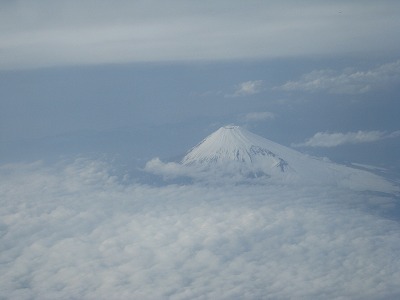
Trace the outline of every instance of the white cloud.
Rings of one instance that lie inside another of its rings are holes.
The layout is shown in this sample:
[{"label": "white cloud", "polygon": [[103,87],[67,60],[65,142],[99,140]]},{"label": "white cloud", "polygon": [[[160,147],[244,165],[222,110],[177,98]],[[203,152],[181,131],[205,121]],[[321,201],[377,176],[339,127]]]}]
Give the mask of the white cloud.
[{"label": "white cloud", "polygon": [[166,179],[176,178],[177,177],[182,176],[186,176],[187,172],[184,167],[177,163],[172,162],[166,163],[162,162],[159,158],[154,158],[146,163],[144,170],[144,171],[158,175],[162,176]]},{"label": "white cloud", "polygon": [[305,187],[296,190],[281,184],[265,186],[203,186],[199,185],[155,187],[122,183],[110,173],[110,167],[101,162],[80,159],[72,163],[47,166],[40,163],[0,166],[0,233],[1,237],[0,276],[0,297],[8,299],[55,299],[66,298],[89,299],[191,299],[202,297],[209,299],[259,299],[267,296],[278,299],[313,298],[346,298],[379,299],[400,297],[400,261],[400,228],[398,222],[383,217],[398,212],[399,206],[394,198],[353,193],[331,188]]},{"label": "white cloud", "polygon": [[253,95],[261,92],[263,87],[263,81],[261,80],[257,80],[253,81],[249,81],[243,82],[237,85],[235,92],[231,95],[226,95],[229,97],[240,97]]},{"label": "white cloud", "polygon": [[305,142],[297,144],[293,144],[292,146],[299,147],[334,147],[347,144],[357,144],[362,143],[375,142],[384,139],[391,138],[395,138],[400,136],[400,131],[396,131],[389,134],[385,132],[379,131],[358,131],[356,132],[340,133],[318,132],[312,137],[306,140]]},{"label": "white cloud", "polygon": [[[159,158],[154,158],[146,163],[144,170],[149,173],[162,176],[164,180],[177,180],[179,181],[186,178],[208,185],[222,185],[248,182],[244,175],[249,170],[243,169],[241,165],[234,162],[225,164],[223,168],[219,168],[211,169],[206,166],[191,165],[189,166],[174,162],[163,163]],[[256,180],[249,180],[252,182],[256,183]]]},{"label": "white cloud", "polygon": [[160,176],[167,182],[181,184],[189,182],[193,182],[209,186],[253,185],[286,185],[292,189],[299,188],[305,186],[319,186],[334,187],[342,189],[348,189],[352,191],[376,192],[380,192],[393,195],[398,194],[400,190],[398,185],[391,181],[367,171],[356,168],[356,169],[333,163],[326,159],[322,163],[320,158],[312,158],[303,157],[302,159],[288,160],[286,172],[282,172],[276,168],[271,169],[271,165],[262,161],[254,162],[251,164],[244,164],[239,161],[221,161],[214,164],[200,163],[184,164],[172,162],[164,163],[158,158],[148,161],[143,171]]},{"label": "white cloud", "polygon": [[389,53],[397,53],[399,49],[397,35],[400,22],[398,16],[400,5],[392,0],[355,2],[339,1],[328,3],[309,1],[300,3],[295,1],[276,2],[268,1],[259,2],[227,1],[202,2],[162,1],[118,1],[100,0],[94,5],[88,2],[73,0],[60,3],[48,0],[0,1],[0,48],[2,52],[0,63],[0,69],[26,68],[62,65],[140,62],[145,61],[166,61],[252,59],[258,59],[299,55],[377,52],[384,49]]},{"label": "white cloud", "polygon": [[368,92],[375,89],[380,88],[388,84],[398,84],[400,81],[400,60],[394,62],[381,65],[373,69],[365,71],[359,71],[352,69],[348,69],[338,72],[331,70],[316,70],[304,75],[297,81],[290,81],[281,86],[276,88],[287,91],[325,92],[339,94],[360,94]]},{"label": "white cloud", "polygon": [[246,122],[257,122],[261,121],[274,120],[275,118],[275,114],[271,112],[266,111],[264,112],[254,112],[248,113],[241,118]]}]

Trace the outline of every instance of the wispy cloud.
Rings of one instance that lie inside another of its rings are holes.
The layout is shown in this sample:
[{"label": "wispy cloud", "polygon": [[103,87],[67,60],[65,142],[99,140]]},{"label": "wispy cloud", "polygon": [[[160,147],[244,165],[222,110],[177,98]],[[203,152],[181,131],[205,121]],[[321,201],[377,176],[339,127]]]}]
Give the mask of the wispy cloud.
[{"label": "wispy cloud", "polygon": [[297,147],[335,147],[347,144],[354,144],[374,142],[385,139],[391,138],[395,138],[400,136],[400,131],[396,131],[391,133],[388,133],[380,131],[356,131],[358,132],[336,133],[322,132],[318,132],[312,137],[306,140],[305,142],[296,144],[292,144],[292,146]]},{"label": "wispy cloud", "polygon": [[394,62],[381,65],[373,69],[363,71],[351,69],[346,69],[340,72],[332,70],[317,70],[303,75],[298,81],[290,81],[276,88],[281,90],[288,91],[324,92],[339,94],[360,94],[368,92],[377,88],[380,88],[388,84],[399,84],[400,80],[400,60]]},{"label": "wispy cloud", "polygon": [[309,1],[298,2],[294,1],[278,2],[265,1],[254,3],[249,3],[237,0],[206,3],[199,1],[182,2],[177,0],[167,1],[116,1],[100,0],[94,5],[88,2],[75,0],[56,2],[47,0],[0,1],[0,69],[40,67],[56,65],[118,63],[149,61],[170,61],[256,59],[300,55],[379,51],[384,48],[389,52],[398,53],[399,3],[390,0],[353,2],[343,1],[332,3]]},{"label": "wispy cloud", "polygon": [[253,81],[249,81],[243,82],[237,85],[235,90],[233,94],[228,94],[227,97],[242,97],[256,94],[261,92],[263,88],[263,81],[261,80],[257,80]]},{"label": "wispy cloud", "polygon": [[271,112],[267,111],[263,111],[265,112],[253,112],[245,114],[241,119],[246,122],[257,122],[261,121],[274,120],[275,118],[275,114]]},{"label": "wispy cloud", "polygon": [[[293,189],[282,184],[263,186],[235,186],[171,185],[159,187],[145,185],[122,183],[110,173],[109,168],[101,161],[80,160],[50,167],[39,163],[0,166],[0,208],[1,264],[0,297],[7,299],[60,299],[65,298],[88,299],[167,299],[193,299],[201,296],[208,299],[260,299],[266,296],[278,299],[354,298],[373,299],[399,298],[400,294],[399,226],[397,222],[383,218],[388,212],[398,208],[395,199],[355,193],[343,190],[312,187]],[[364,284],[377,281],[381,284]]]}]

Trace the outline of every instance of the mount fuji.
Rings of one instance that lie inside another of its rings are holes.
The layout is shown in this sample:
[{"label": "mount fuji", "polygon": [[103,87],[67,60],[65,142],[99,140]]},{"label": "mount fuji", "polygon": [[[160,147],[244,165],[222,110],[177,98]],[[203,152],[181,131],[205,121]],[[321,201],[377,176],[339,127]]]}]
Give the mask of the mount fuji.
[{"label": "mount fuji", "polygon": [[288,156],[288,150],[294,152],[288,148],[275,143],[252,133],[238,126],[224,126],[213,133],[196,146],[190,150],[182,160],[182,164],[187,166],[194,165],[213,165],[237,162],[244,166],[251,167],[261,166],[269,168],[271,172],[287,172],[291,170],[287,162],[280,155]]},{"label": "mount fuji", "polygon": [[167,178],[183,176],[191,177],[198,180],[213,182],[218,182],[230,180],[263,183],[271,183],[327,185],[339,186],[361,191],[366,190],[394,193],[398,193],[400,190],[397,184],[365,170],[358,169],[334,163],[325,158],[312,157],[257,135],[239,126],[228,125],[220,128],[191,149],[187,153],[179,163],[164,163],[157,158],[150,161],[146,164],[145,170],[161,175]]}]

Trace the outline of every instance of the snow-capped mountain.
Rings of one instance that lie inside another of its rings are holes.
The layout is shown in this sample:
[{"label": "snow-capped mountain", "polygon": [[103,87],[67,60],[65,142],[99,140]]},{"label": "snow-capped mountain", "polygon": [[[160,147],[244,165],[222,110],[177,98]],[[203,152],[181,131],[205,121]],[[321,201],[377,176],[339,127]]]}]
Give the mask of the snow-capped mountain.
[{"label": "snow-capped mountain", "polygon": [[200,165],[221,164],[229,162],[238,162],[249,167],[259,165],[268,166],[272,170],[278,170],[281,172],[290,171],[288,164],[278,153],[286,153],[289,149],[259,136],[252,133],[238,126],[224,126],[213,133],[196,146],[192,148],[182,160],[182,165]]},{"label": "snow-capped mountain", "polygon": [[162,163],[158,158],[147,163],[146,170],[169,177],[187,176],[203,180],[221,181],[226,178],[237,180],[257,180],[257,182],[267,182],[298,184],[309,183],[319,185],[330,185],[346,187],[355,190],[369,190],[385,192],[399,192],[399,187],[391,182],[370,172],[333,163],[326,159],[312,157],[252,133],[242,127],[230,125],[220,128],[206,138],[187,153],[179,163]]}]

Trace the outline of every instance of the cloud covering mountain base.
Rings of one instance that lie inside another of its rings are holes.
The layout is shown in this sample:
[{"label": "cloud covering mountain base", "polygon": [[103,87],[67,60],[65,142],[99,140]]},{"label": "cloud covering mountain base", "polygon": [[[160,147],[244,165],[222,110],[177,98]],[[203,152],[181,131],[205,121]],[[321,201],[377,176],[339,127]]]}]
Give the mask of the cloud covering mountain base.
[{"label": "cloud covering mountain base", "polygon": [[192,179],[197,182],[201,181],[205,183],[216,185],[223,183],[242,182],[264,184],[276,183],[290,185],[300,185],[335,186],[347,188],[358,191],[371,191],[395,194],[400,194],[399,185],[382,177],[367,171],[353,168],[334,163],[325,158],[312,157],[254,134],[239,126],[228,125],[220,128],[190,150],[183,158],[180,163],[170,162],[164,163],[158,157],[147,162],[144,169],[147,172],[162,176],[167,180],[186,177]]},{"label": "cloud covering mountain base", "polygon": [[3,165],[0,170],[1,214],[1,237],[0,298],[19,299],[46,299],[65,298],[98,299],[297,299],[325,298],[358,299],[396,298],[400,296],[400,263],[398,256],[400,249],[400,235],[398,198],[353,192],[344,189],[311,187],[292,188],[283,184],[259,185],[205,186],[197,184],[183,186],[171,185],[158,187],[131,183],[114,175],[110,166],[100,161],[79,159],[72,162],[49,166],[42,163]]}]

